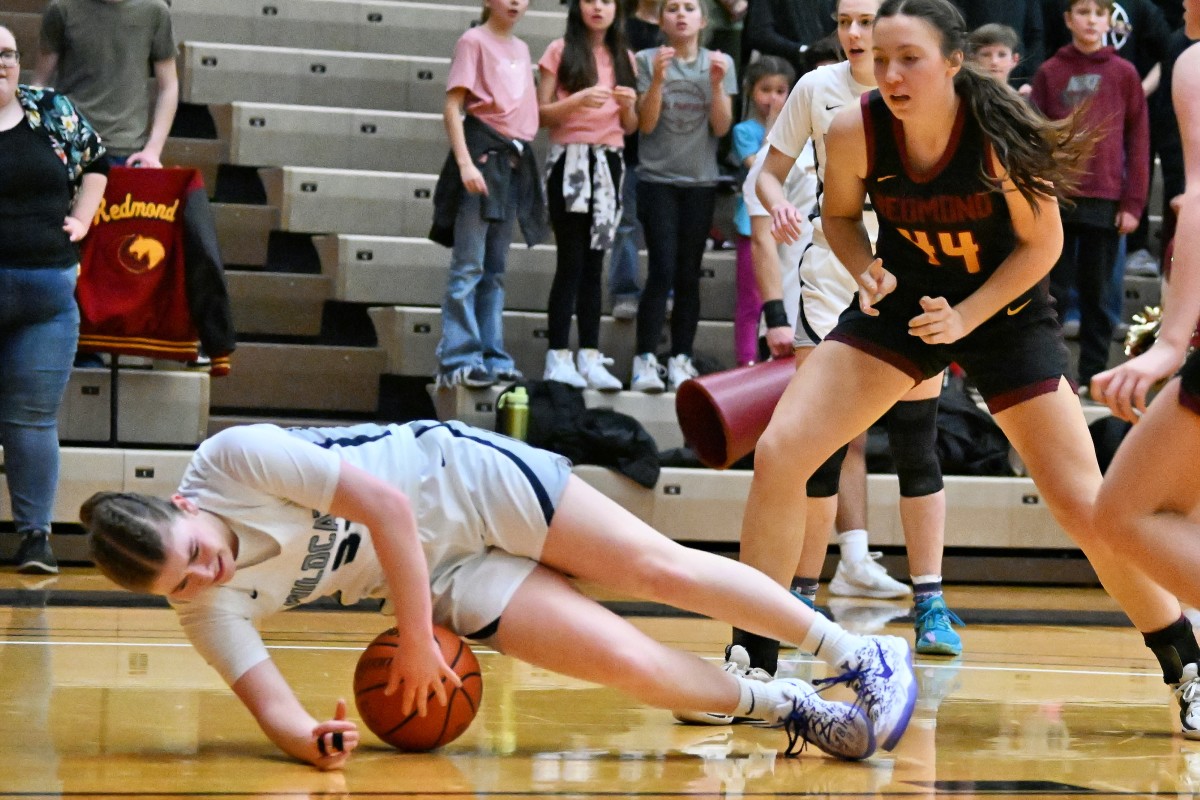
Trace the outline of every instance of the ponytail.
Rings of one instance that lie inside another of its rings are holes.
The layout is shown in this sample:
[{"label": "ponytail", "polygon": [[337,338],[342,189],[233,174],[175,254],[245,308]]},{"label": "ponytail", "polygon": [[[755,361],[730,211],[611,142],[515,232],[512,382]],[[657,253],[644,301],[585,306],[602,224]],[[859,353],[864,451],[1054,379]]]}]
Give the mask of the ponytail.
[{"label": "ponytail", "polygon": [[115,583],[132,591],[147,592],[159,574],[166,560],[165,540],[172,524],[182,514],[173,504],[159,498],[134,493],[100,492],[93,495],[82,504],[79,513],[81,522],[88,532],[88,540],[91,557],[103,574]]},{"label": "ponytail", "polygon": [[[1097,141],[1097,132],[1083,127],[1082,106],[1063,120],[1049,121],[1013,89],[981,72],[972,64],[964,63],[954,80],[957,93],[979,125],[1019,193],[1036,209],[1037,198],[1064,198],[1075,194]],[[995,180],[985,163],[982,167],[984,176],[991,181]]]}]

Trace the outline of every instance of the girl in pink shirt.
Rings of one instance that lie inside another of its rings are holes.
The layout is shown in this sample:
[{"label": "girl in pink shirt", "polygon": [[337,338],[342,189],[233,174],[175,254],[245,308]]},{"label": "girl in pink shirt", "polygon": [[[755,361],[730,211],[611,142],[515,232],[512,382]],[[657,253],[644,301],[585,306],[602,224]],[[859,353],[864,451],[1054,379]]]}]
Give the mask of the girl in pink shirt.
[{"label": "girl in pink shirt", "polygon": [[[522,169],[523,162],[531,160],[530,143],[538,130],[538,111],[528,46],[511,32],[528,7],[528,0],[483,0],[483,24],[466,31],[456,44],[448,78],[444,120],[451,147],[451,172],[456,165],[462,184],[451,187],[458,200],[450,237],[453,249],[447,288],[443,303],[443,334],[437,350],[439,389],[461,385],[476,388],[523,379],[503,344],[504,274],[514,219],[519,217],[528,242],[531,234],[522,213],[525,183],[536,184],[536,168]],[[435,198],[435,208],[443,188],[444,169]],[[522,180],[525,171],[535,176],[533,181]]]},{"label": "girl in pink shirt", "polygon": [[[604,391],[619,391],[623,384],[605,368],[613,362],[598,350],[601,308],[601,277],[605,252],[610,251],[619,217],[624,136],[637,128],[635,74],[631,55],[627,49],[618,0],[570,0],[565,36],[551,43],[539,62],[540,80],[538,91],[540,122],[550,130],[551,149],[547,161],[547,195],[549,214],[557,245],[557,266],[548,303],[549,344],[544,379]],[[569,346],[572,312],[577,318],[579,351],[574,361]]]}]

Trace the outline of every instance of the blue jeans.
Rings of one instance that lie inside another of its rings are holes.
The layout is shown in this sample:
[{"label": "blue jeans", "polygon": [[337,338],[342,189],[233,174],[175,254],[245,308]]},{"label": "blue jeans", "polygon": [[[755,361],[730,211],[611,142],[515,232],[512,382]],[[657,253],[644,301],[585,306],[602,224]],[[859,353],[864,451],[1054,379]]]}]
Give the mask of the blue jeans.
[{"label": "blue jeans", "polygon": [[639,232],[641,227],[637,217],[637,183],[636,168],[632,166],[625,168],[622,189],[622,210],[614,238],[610,262],[609,285],[609,294],[614,302],[626,299],[637,300],[641,294],[637,282],[639,270],[638,247]]},{"label": "blue jeans", "polygon": [[0,268],[0,443],[3,447],[13,517],[18,533],[36,530],[49,531],[59,474],[57,415],[67,384],[78,339],[80,315],[74,297],[77,266],[63,268]]},{"label": "blue jeans", "polygon": [[448,374],[460,369],[480,366],[492,373],[514,369],[513,359],[505,350],[503,340],[504,278],[507,256],[511,244],[517,205],[518,180],[511,181],[508,220],[488,223],[481,215],[481,196],[464,192],[456,219],[448,285],[442,306],[443,332],[437,351],[440,373]]}]

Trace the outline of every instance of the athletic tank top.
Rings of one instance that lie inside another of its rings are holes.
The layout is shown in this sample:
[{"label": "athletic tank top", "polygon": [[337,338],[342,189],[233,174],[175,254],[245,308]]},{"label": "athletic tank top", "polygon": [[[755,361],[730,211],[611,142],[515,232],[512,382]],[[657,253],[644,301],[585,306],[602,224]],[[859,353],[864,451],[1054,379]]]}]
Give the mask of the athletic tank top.
[{"label": "athletic tank top", "polygon": [[[881,311],[909,316],[921,313],[920,296],[945,297],[953,306],[978,289],[1013,250],[1016,242],[1007,203],[998,186],[983,176],[982,165],[991,175],[986,137],[964,102],[960,102],[950,141],[941,159],[927,173],[918,173],[907,159],[902,123],[893,116],[877,89],[861,96],[868,155],[866,186],[879,222],[876,254],[897,278],[897,290],[878,305]],[[1053,313],[1048,291],[1048,279],[1041,280],[992,318],[1020,315],[1022,323]]]}]

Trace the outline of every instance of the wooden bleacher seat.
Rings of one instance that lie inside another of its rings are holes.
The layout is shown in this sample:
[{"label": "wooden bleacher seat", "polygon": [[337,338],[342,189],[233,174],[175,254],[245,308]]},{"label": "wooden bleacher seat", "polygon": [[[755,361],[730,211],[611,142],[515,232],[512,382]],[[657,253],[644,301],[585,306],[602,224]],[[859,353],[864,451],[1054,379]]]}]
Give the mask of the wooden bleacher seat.
[{"label": "wooden bleacher seat", "polygon": [[225,409],[295,410],[327,412],[375,413],[379,399],[379,375],[385,371],[386,354],[381,348],[314,345],[295,345],[243,342],[238,345],[234,370],[229,375],[214,382],[211,390],[213,407]]},{"label": "wooden bleacher seat", "polygon": [[322,312],[325,301],[331,298],[331,279],[325,276],[293,273],[228,270],[226,276],[235,326],[239,334],[260,335],[319,336],[321,329]]},{"label": "wooden bleacher seat", "polygon": [[185,41],[180,48],[181,101],[205,105],[242,101],[441,113],[450,59],[383,54]]},{"label": "wooden bleacher seat", "polygon": [[[262,3],[250,3],[245,0],[173,0],[172,15],[178,40],[210,41],[265,46],[425,56],[450,56],[458,37],[480,18],[480,5],[467,2],[442,3],[386,1],[348,2],[344,0],[272,0]],[[518,35],[529,44],[533,61],[537,60],[549,42],[564,35],[566,13],[562,5],[547,9],[527,11],[519,24]]]},{"label": "wooden bleacher seat", "polygon": [[245,166],[312,167],[390,171],[402,168],[411,172],[438,173],[447,155],[448,148],[442,115],[419,112],[383,111],[261,103],[236,102],[209,107],[221,139],[229,143],[226,163]]},{"label": "wooden bleacher seat", "polygon": [[[117,439],[123,444],[182,446],[199,444],[207,434],[210,393],[210,377],[207,372],[181,369],[123,369],[119,369]],[[58,416],[59,436],[61,441],[108,443],[110,439],[111,391],[111,374],[108,368],[76,368],[72,372]]]},{"label": "wooden bleacher seat", "polygon": [[259,170],[269,203],[280,210],[278,229],[292,232],[424,236],[428,233],[432,218],[432,198],[437,179],[435,174],[288,167]]},{"label": "wooden bleacher seat", "polygon": [[[133,491],[165,497],[175,492],[192,453],[188,450],[153,450],[129,448],[68,447],[60,448],[60,478],[51,520],[56,523],[78,523],[78,508],[83,501],[97,491]],[[0,520],[11,520],[8,490],[3,474],[0,470]],[[3,451],[0,447],[0,464],[3,464]]]},{"label": "wooden bleacher seat", "polygon": [[[665,467],[655,489],[645,489],[616,473],[596,466],[576,466],[573,472],[673,540],[734,543],[738,540],[743,513],[753,473],[749,471],[719,471]],[[1039,548],[1070,551],[1077,548],[1058,525],[1030,479],[945,476],[947,500],[946,542],[957,547],[992,548]],[[897,503],[899,492],[895,475],[869,475],[869,510],[872,546],[904,545]]]},{"label": "wooden bleacher seat", "polygon": [[264,266],[267,261],[269,231],[279,229],[279,208],[272,206],[231,203],[211,203],[222,260],[225,266]]},{"label": "wooden bleacher seat", "polygon": [[[368,313],[375,328],[379,345],[387,354],[387,374],[412,376],[431,376],[437,371],[435,349],[442,333],[440,308],[425,306],[383,306],[369,309]],[[505,311],[504,316],[505,343],[518,368],[531,377],[541,376],[544,368],[546,347],[546,316],[544,312],[523,312]],[[632,322],[603,317],[601,321],[600,349],[615,360],[609,371],[623,380],[628,380],[635,342]],[[732,323],[702,320],[698,327],[694,351],[729,365],[733,363]]]},{"label": "wooden bleacher seat", "polygon": [[[339,300],[377,304],[440,306],[444,294],[450,259],[449,250],[425,238],[336,234],[313,237],[324,273],[332,278],[334,297]],[[545,311],[556,266],[556,252],[553,244],[528,248],[522,243],[514,243],[507,259],[505,307],[510,310]],[[706,252],[701,269],[701,319],[732,320],[735,294],[736,268],[733,252]],[[605,309],[611,309],[611,301],[606,298]]]}]

